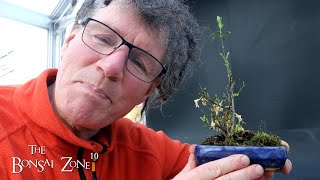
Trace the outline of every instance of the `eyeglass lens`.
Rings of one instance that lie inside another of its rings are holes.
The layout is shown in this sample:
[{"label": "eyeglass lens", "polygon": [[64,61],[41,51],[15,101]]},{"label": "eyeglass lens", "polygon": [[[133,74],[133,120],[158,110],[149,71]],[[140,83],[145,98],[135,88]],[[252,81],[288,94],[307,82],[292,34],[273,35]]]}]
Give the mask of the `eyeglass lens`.
[{"label": "eyeglass lens", "polygon": [[[125,40],[118,34],[112,29],[104,24],[93,19],[90,19],[87,23],[86,27],[84,29],[82,37],[83,42],[90,48],[98,53],[105,55],[109,55],[122,45],[127,44]],[[126,45],[130,48],[126,65],[127,70],[133,75],[139,79],[146,82],[150,82],[157,78],[162,71],[163,67],[160,62],[148,53],[143,50],[132,45]]]}]

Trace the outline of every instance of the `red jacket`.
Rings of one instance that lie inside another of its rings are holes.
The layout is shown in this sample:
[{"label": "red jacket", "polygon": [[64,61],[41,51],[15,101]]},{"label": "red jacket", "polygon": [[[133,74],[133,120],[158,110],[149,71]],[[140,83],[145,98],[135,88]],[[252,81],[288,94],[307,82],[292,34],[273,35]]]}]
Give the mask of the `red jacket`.
[{"label": "red jacket", "polygon": [[[74,135],[58,118],[51,107],[48,95],[47,85],[47,81],[55,78],[57,70],[53,69],[45,70],[37,79],[34,79],[21,86],[6,86],[0,87],[0,179],[65,179],[70,180],[83,178],[92,179],[92,174],[96,173],[97,179],[124,180],[136,179],[141,180],[156,180],[173,178],[183,168],[187,161],[189,155],[188,150],[189,145],[178,142],[170,139],[162,132],[156,132],[140,124],[134,123],[126,119],[119,119],[111,125],[103,129],[91,140],[84,140]],[[95,163],[90,157],[98,158]]]}]

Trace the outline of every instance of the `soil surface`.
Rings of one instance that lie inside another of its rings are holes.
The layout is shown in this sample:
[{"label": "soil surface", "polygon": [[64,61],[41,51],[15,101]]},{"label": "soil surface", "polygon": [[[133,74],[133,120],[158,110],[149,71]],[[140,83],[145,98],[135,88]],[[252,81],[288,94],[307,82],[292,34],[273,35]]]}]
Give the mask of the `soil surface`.
[{"label": "soil surface", "polygon": [[251,131],[245,130],[230,137],[226,138],[226,136],[222,134],[215,135],[207,138],[201,143],[204,145],[210,145],[229,146],[281,146],[281,139],[277,136],[265,133],[266,132],[256,132],[256,133]]}]

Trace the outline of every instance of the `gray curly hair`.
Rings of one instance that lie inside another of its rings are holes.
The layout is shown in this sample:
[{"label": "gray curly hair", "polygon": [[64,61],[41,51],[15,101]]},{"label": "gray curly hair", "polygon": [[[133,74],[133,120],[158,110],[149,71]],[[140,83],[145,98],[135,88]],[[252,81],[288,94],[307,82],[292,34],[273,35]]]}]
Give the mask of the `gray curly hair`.
[{"label": "gray curly hair", "polygon": [[191,73],[198,61],[200,52],[198,35],[200,35],[201,29],[196,20],[189,11],[189,7],[182,0],[85,0],[81,7],[77,13],[75,21],[74,28],[77,28],[78,24],[76,22],[81,19],[93,15],[96,9],[108,6],[112,1],[116,1],[124,4],[128,4],[134,8],[144,23],[165,43],[166,47],[163,63],[167,70],[166,74],[162,78],[160,84],[150,97],[145,101],[143,109],[147,111],[149,107],[161,105],[168,101],[169,97],[180,88],[187,78]]}]

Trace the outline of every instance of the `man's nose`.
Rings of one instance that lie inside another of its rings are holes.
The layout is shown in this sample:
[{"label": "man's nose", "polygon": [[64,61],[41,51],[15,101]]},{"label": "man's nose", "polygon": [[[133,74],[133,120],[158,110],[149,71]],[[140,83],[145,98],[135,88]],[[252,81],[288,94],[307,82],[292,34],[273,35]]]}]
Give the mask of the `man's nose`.
[{"label": "man's nose", "polygon": [[112,80],[117,81],[123,78],[124,73],[127,59],[128,57],[128,53],[129,49],[127,46],[124,46],[120,47],[109,55],[104,55],[96,64],[103,72],[105,77],[107,77],[111,79]]}]

